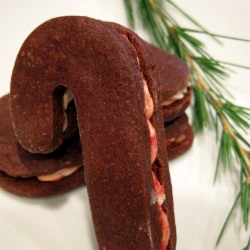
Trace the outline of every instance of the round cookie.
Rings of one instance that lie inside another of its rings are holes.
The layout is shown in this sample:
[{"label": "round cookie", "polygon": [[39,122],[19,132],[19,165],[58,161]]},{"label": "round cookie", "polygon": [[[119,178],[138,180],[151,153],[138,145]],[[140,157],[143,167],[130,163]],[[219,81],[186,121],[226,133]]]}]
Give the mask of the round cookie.
[{"label": "round cookie", "polygon": [[186,63],[179,58],[163,50],[152,45],[149,45],[158,68],[161,82],[162,96],[162,104],[164,116],[164,121],[170,121],[181,115],[189,105],[191,101],[191,94],[192,90],[189,82],[190,76],[190,72],[188,67]]},{"label": "round cookie", "polygon": [[37,178],[33,177],[25,179],[17,177],[12,177],[1,171],[0,172],[0,187],[7,191],[16,195],[32,198],[42,198],[50,196],[55,195],[61,194],[80,187],[84,185],[84,173],[83,168],[79,168],[76,172],[60,181],[56,182],[42,182],[37,180]]},{"label": "round cookie", "polygon": [[188,123],[188,118],[186,114],[185,113],[181,115],[181,116],[170,122],[165,122],[164,126],[165,128],[166,144],[168,155],[168,157],[170,160],[178,157],[185,153],[192,145],[193,141],[193,132],[192,128]]}]

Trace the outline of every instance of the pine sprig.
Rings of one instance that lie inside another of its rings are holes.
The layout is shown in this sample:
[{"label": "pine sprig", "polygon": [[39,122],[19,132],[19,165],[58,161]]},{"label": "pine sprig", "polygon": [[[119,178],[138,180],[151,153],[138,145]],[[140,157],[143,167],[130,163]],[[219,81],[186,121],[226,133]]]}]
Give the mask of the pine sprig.
[{"label": "pine sprig", "polygon": [[[238,204],[240,204],[243,212],[243,223],[247,230],[250,210],[250,164],[249,160],[250,150],[250,143],[246,140],[244,135],[249,131],[250,125],[250,109],[238,106],[230,101],[231,94],[226,88],[224,83],[233,71],[227,66],[232,66],[249,69],[249,67],[221,61],[214,59],[207,51],[204,43],[195,37],[194,34],[199,33],[207,35],[217,42],[221,44],[219,38],[230,39],[243,42],[249,42],[250,40],[230,37],[211,33],[185,12],[171,0],[165,1],[170,5],[196,27],[196,29],[190,29],[181,27],[165,6],[164,0],[138,0],[133,2],[130,0],[125,0],[130,23],[134,25],[135,17],[130,13],[134,13],[133,8],[137,8],[138,14],[144,26],[148,31],[155,42],[162,48],[178,56],[188,63],[191,73],[191,82],[193,87],[194,97],[194,109],[193,107],[194,118],[193,125],[196,131],[203,131],[207,126],[215,128],[217,142],[219,143],[219,150],[215,175],[215,181],[222,166],[226,169],[232,169],[240,166],[240,191],[227,217],[217,241],[217,245],[222,237],[223,232]],[[130,4],[128,8],[128,1]]]},{"label": "pine sprig", "polygon": [[131,28],[135,28],[135,23],[133,9],[131,0],[124,0],[125,6],[126,6],[127,14],[129,22],[129,24]]}]

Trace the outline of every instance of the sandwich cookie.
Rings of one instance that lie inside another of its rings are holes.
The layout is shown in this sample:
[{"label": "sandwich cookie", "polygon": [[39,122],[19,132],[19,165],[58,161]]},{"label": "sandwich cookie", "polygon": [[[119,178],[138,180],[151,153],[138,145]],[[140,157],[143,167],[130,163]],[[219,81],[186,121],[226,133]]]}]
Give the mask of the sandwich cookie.
[{"label": "sandwich cookie", "polygon": [[[0,185],[5,186],[5,189],[20,195],[32,197],[43,197],[62,192],[72,189],[66,187],[59,192],[57,187],[49,188],[54,183],[49,183],[45,193],[42,187],[46,186],[44,182],[53,182],[59,185],[58,180],[62,180],[66,175],[68,176],[73,174],[82,164],[80,140],[77,136],[65,145],[73,144],[69,146],[72,150],[68,154],[65,149],[55,153],[46,155],[31,154],[22,148],[16,141],[9,116],[8,103],[8,96],[3,97],[0,113],[2,112],[3,121],[1,125],[1,137],[2,146],[6,148],[13,149],[13,144],[15,149],[16,150],[2,150],[0,153],[2,155],[0,165],[2,180],[5,172],[5,182],[2,181]],[[73,97],[69,90],[65,90],[63,97],[63,101],[62,105],[64,114],[63,133],[65,131],[63,139],[68,138],[74,134],[77,129],[76,121],[75,106],[73,101]],[[167,138],[166,142],[169,160],[177,157],[187,150],[192,143],[190,136],[189,135],[189,140],[182,144],[173,142],[174,138]],[[31,178],[33,178],[33,182],[36,183],[36,188],[30,188]],[[176,57],[169,54],[169,60],[175,62],[176,62]],[[171,123],[165,123],[165,129],[169,128],[172,132]],[[152,54],[159,52],[157,48],[152,46]],[[172,82],[175,76],[170,73],[168,80]],[[173,133],[178,135],[182,133],[180,126],[177,133],[176,131]],[[74,166],[69,165],[72,157],[74,160]],[[75,187],[82,185],[79,180],[77,181]],[[82,176],[82,169],[76,173]],[[6,134],[11,136],[4,140]],[[113,26],[122,27],[116,24],[112,24]],[[44,160],[49,158],[51,162]],[[6,155],[13,155],[10,157],[6,157]],[[20,162],[24,164],[20,167]],[[181,140],[178,136],[177,141]],[[54,159],[53,166],[51,164]],[[28,168],[30,172],[26,172]],[[161,62],[166,64],[166,61]],[[12,160],[16,158],[19,160]],[[59,183],[62,185],[63,181]],[[18,147],[19,151],[15,148]],[[159,66],[156,61],[157,66]]]},{"label": "sandwich cookie", "polygon": [[13,129],[10,116],[9,107],[9,95],[0,98],[0,115],[1,119],[0,128],[0,187],[15,194],[28,197],[44,197],[59,194],[73,189],[82,186],[84,182],[81,152],[81,146],[79,136],[75,136],[63,144],[62,146],[52,153],[44,155],[40,154],[32,154],[22,148],[17,141]]},{"label": "sandwich cookie", "polygon": [[64,115],[61,107],[62,89],[67,88],[73,95],[76,107],[78,124],[82,147],[82,151],[85,179],[97,239],[100,249],[175,249],[176,242],[172,190],[165,145],[163,121],[161,113],[158,72],[144,42],[132,32],[121,27],[114,27],[100,21],[85,17],[62,17],[50,20],[33,31],[23,44],[17,57],[12,76],[10,101],[12,118],[17,139],[22,146],[31,153],[50,153],[57,149],[63,143],[63,131]]},{"label": "sandwich cookie", "polygon": [[190,72],[188,67],[186,63],[179,58],[163,50],[152,45],[149,45],[151,49],[159,70],[161,83],[162,93],[162,104],[164,117],[164,121],[169,121],[173,120],[182,114],[185,110],[190,104],[191,100],[191,95],[192,89],[189,81],[190,79]]},{"label": "sandwich cookie", "polygon": [[193,142],[193,131],[191,127],[188,122],[188,118],[186,114],[185,113],[180,116],[174,120],[170,122],[166,122],[164,125],[165,127],[166,145],[169,159],[173,159],[178,157],[186,152],[191,146]]}]

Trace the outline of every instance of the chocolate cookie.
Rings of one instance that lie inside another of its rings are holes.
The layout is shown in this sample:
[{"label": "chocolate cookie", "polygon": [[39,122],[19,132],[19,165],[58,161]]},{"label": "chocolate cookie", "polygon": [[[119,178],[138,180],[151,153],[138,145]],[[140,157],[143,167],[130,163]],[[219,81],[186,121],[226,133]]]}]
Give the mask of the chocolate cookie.
[{"label": "chocolate cookie", "polygon": [[170,121],[181,115],[189,105],[191,101],[191,94],[192,90],[189,83],[190,73],[187,64],[177,57],[163,50],[152,45],[149,45],[151,49],[159,70],[161,82],[162,92],[162,104],[164,116],[164,121]]},{"label": "chocolate cookie", "polygon": [[[25,185],[30,185],[28,181],[33,176],[33,183],[37,180],[36,189],[31,188],[29,196],[34,197],[37,195],[40,197],[50,195],[51,192],[43,192],[44,188],[39,189],[39,185],[42,181],[38,181],[37,176],[41,176],[47,181],[53,182],[47,186],[52,186],[54,184],[59,185],[57,180],[63,174],[55,175],[60,170],[65,168],[68,173],[73,168],[82,166],[81,148],[79,136],[77,135],[72,139],[62,145],[59,149],[52,153],[48,154],[32,154],[22,148],[16,140],[9,115],[9,96],[6,96],[0,99],[0,114],[2,118],[2,122],[0,125],[1,136],[0,137],[0,170],[7,174],[5,183],[10,182],[12,177],[18,177],[20,178],[18,182],[13,180],[9,186],[8,190],[13,190],[20,195],[27,195],[29,188]],[[71,93],[67,90],[64,94],[62,107],[63,105],[65,112],[65,118],[64,127],[68,129],[67,137],[71,137],[69,131],[76,131],[76,114],[75,107]],[[176,143],[171,143],[167,141],[168,156],[171,159],[178,156],[190,146],[192,142],[189,140],[190,145],[188,143],[176,146]],[[174,56],[167,54],[169,61],[166,67],[172,65],[170,68],[178,67],[179,60]],[[171,69],[171,73],[167,79],[171,84],[177,76],[174,73],[175,71]],[[14,188],[13,183],[19,183],[20,188],[22,183],[22,187],[21,189]],[[157,67],[162,67],[162,64],[156,61]],[[152,53],[159,51],[153,47],[153,48]],[[166,128],[170,127],[171,131],[171,123],[166,125]],[[122,27],[116,24],[111,24],[114,26],[122,28]],[[77,183],[76,186],[83,185],[83,183]],[[82,171],[78,171],[79,174],[83,175]],[[26,188],[27,189],[25,193],[22,191]],[[36,193],[31,193],[33,189]],[[53,190],[57,190],[56,186]],[[63,190],[67,191],[67,187]],[[57,195],[57,192],[52,193]],[[182,81],[178,81],[180,84]]]},{"label": "chocolate cookie", "polygon": [[[9,95],[6,95],[0,99],[0,115],[1,119],[0,128],[0,186],[5,189],[16,194],[31,197],[43,197],[64,192],[83,185],[84,183],[80,176],[83,176],[83,169],[69,179],[65,176],[74,172],[79,168],[82,168],[81,144],[80,143],[79,136],[75,136],[64,144],[54,152],[46,155],[36,154],[32,154],[22,148],[16,140],[11,121],[9,110]],[[48,182],[48,179],[51,175],[50,182]],[[47,181],[43,183],[42,181],[46,180],[47,177]]]},{"label": "chocolate cookie", "polygon": [[122,27],[112,26],[106,23],[85,17],[62,17],[47,21],[31,33],[22,46],[17,57],[12,76],[10,101],[12,118],[17,139],[24,148],[32,153],[50,153],[57,149],[63,142],[64,113],[61,105],[65,88],[71,92],[74,98],[77,112],[77,119],[81,141],[85,178],[99,249],[175,249],[176,240],[171,182],[168,168],[164,136],[164,130],[161,112],[158,73],[144,42],[132,32]]},{"label": "chocolate cookie", "polygon": [[188,123],[188,118],[186,114],[185,113],[181,115],[181,116],[170,122],[165,122],[165,127],[166,145],[169,159],[173,159],[178,157],[187,151],[191,146],[193,142],[193,131],[191,127]]},{"label": "chocolate cookie", "polygon": [[71,175],[57,182],[41,182],[36,179],[38,178],[33,177],[25,179],[18,177],[12,177],[8,175],[4,172],[0,170],[0,187],[11,193],[22,196],[26,197],[35,198],[41,198],[59,194],[64,193],[82,186],[84,185],[83,181],[84,177],[84,172],[82,167],[75,172]]}]

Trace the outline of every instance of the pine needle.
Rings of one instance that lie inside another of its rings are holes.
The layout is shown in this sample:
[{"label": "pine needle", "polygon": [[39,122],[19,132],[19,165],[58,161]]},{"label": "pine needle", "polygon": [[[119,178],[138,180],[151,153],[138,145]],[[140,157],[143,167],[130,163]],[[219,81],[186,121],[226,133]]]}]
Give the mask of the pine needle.
[{"label": "pine needle", "polygon": [[129,22],[130,27],[134,29],[135,27],[135,21],[134,17],[133,8],[131,0],[124,0],[125,5],[127,10],[127,15]]}]

